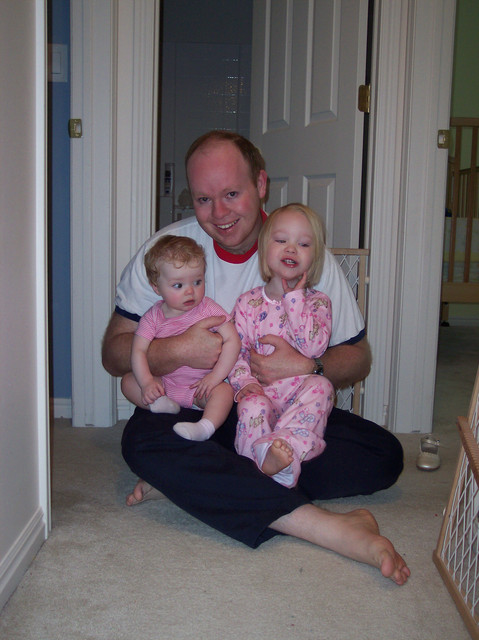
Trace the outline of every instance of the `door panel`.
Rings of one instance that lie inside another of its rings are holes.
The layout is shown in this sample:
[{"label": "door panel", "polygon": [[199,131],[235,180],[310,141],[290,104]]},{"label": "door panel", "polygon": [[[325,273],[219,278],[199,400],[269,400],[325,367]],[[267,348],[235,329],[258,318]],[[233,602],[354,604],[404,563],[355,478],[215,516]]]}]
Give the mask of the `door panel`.
[{"label": "door panel", "polygon": [[339,247],[358,247],[359,237],[363,128],[364,115],[357,110],[357,87],[364,82],[366,59],[367,33],[367,1],[273,0],[256,0],[254,4],[253,28],[251,138],[261,149],[266,160],[270,184],[267,207],[269,211],[290,201],[303,201],[322,215],[327,227],[329,245]]}]

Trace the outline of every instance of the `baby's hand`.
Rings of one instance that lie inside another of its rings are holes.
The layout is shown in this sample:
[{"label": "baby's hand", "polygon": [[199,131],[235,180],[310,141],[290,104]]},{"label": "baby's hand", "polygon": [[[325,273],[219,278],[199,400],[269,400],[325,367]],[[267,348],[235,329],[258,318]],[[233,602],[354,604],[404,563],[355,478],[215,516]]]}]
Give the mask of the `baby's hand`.
[{"label": "baby's hand", "polygon": [[204,378],[191,385],[192,390],[196,388],[195,397],[202,398],[204,397],[206,401],[207,400],[212,391],[222,380],[218,380],[216,376],[212,373],[210,373],[206,375],[205,374]]},{"label": "baby's hand", "polygon": [[153,403],[157,399],[161,396],[165,395],[164,387],[158,380],[153,380],[147,384],[141,389],[142,393],[142,401],[145,405],[149,405]]},{"label": "baby's hand", "polygon": [[265,395],[264,391],[261,385],[257,383],[250,383],[241,389],[238,393],[236,397],[236,402],[240,402],[244,397],[252,395]]}]

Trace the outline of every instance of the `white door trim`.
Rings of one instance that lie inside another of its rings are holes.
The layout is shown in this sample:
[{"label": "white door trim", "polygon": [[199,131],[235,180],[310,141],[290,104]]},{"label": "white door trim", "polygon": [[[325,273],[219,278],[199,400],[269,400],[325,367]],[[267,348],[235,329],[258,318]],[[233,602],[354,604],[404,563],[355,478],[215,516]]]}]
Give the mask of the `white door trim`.
[{"label": "white door trim", "polygon": [[155,201],[154,197],[156,165],[156,102],[159,12],[159,0],[95,2],[91,0],[71,0],[71,117],[83,119],[83,138],[71,140],[71,287],[72,309],[72,421],[75,426],[110,426],[117,421],[117,402],[116,383],[102,367],[100,353],[102,336],[111,314],[114,289],[119,273],[117,265],[124,266],[138,245],[151,233]]},{"label": "white door trim", "polygon": [[395,270],[398,257],[397,236],[400,214],[400,170],[403,147],[402,124],[403,120],[406,65],[405,56],[407,37],[407,16],[410,0],[393,2],[375,2],[373,50],[371,78],[372,84],[368,170],[368,211],[366,235],[370,249],[369,268],[370,275],[368,311],[368,336],[374,358],[373,368],[366,382],[364,401],[364,414],[376,423],[387,426],[390,388],[390,372],[392,357]]},{"label": "white door trim", "polygon": [[111,231],[114,218],[112,208],[112,135],[113,77],[112,73],[113,13],[110,2],[97,3],[91,0],[71,0],[71,117],[82,119],[82,137],[71,141],[71,268],[72,424],[76,426],[111,426],[116,420],[113,379],[101,367],[100,347],[102,335],[111,311],[112,253]]},{"label": "white door trim", "polygon": [[370,153],[370,209],[369,232],[371,252],[370,264],[369,335],[374,356],[373,369],[366,382],[365,411],[367,417],[397,432],[428,431],[432,428],[440,295],[447,151],[437,149],[437,130],[448,128],[454,39],[454,0],[426,3],[404,0],[393,2],[383,0],[376,3],[376,16],[373,84],[374,90]]},{"label": "white door trim", "polygon": [[35,255],[36,325],[37,399],[38,476],[39,505],[43,515],[41,526],[46,540],[51,527],[50,453],[49,385],[48,364],[48,263],[47,239],[48,237],[47,184],[47,56],[46,52],[47,46],[47,8],[45,0],[36,0],[35,35],[35,51],[36,67],[35,71],[36,97],[35,147],[36,151],[35,164],[36,183],[35,188]]},{"label": "white door trim", "polygon": [[[121,0],[117,4],[117,43],[115,125],[115,150],[113,159],[115,212],[113,238],[115,261],[111,300],[122,270],[141,245],[155,230],[157,145],[159,67],[160,0],[143,0],[136,2]],[[130,418],[134,408],[122,395],[117,381],[115,407],[118,419]]]}]

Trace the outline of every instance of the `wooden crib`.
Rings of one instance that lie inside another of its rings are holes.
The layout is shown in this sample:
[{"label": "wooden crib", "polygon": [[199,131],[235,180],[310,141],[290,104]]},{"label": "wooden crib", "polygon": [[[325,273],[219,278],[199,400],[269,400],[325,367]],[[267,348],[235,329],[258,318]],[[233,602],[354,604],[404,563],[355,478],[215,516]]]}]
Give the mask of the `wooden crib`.
[{"label": "wooden crib", "polygon": [[442,289],[441,296],[443,324],[448,322],[448,303],[479,303],[479,242],[478,153],[478,140],[479,118],[451,118],[451,135],[455,137],[454,154],[449,156],[446,201],[446,211]]},{"label": "wooden crib", "polygon": [[[345,249],[333,248],[330,252],[334,255],[351,287],[358,303],[359,308],[366,322],[367,322],[367,288],[369,281],[367,274],[368,269],[369,249]],[[364,381],[360,381],[351,387],[343,389],[337,391],[336,402],[336,406],[341,409],[347,410],[362,416],[363,405]]]}]

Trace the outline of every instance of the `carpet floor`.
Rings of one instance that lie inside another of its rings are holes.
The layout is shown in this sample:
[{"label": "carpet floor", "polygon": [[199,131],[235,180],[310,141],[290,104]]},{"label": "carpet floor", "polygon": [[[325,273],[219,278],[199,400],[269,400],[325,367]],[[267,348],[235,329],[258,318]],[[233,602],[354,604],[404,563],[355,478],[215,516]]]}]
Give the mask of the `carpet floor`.
[{"label": "carpet floor", "polygon": [[453,327],[441,329],[434,425],[434,431],[442,441],[440,469],[429,474],[416,469],[419,434],[399,434],[405,453],[405,469],[396,486],[371,496],[331,501],[322,505],[336,512],[363,506],[372,509],[384,534],[392,540],[411,568],[412,577],[402,588],[383,578],[377,570],[292,538],[277,536],[254,551],[201,524],[164,498],[127,509],[123,499],[136,480],[122,460],[119,447],[123,422],[110,429],[73,429],[68,420],[55,420],[53,439],[53,527],[50,535],[0,616],[0,637],[6,640],[170,640],[224,639],[373,640],[464,640],[470,636],[430,556],[435,548],[457,461],[460,441],[454,423],[458,414],[466,415],[479,359],[479,328],[473,342],[469,336]]}]

